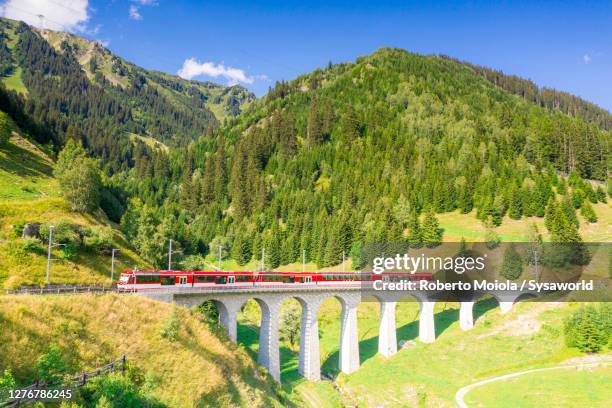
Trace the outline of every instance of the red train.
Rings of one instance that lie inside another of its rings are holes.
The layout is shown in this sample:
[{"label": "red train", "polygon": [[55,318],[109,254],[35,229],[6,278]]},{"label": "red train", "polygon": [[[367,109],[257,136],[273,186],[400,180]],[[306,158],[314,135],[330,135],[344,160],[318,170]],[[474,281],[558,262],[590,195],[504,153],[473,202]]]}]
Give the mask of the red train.
[{"label": "red train", "polygon": [[119,290],[135,291],[142,290],[160,289],[172,287],[234,287],[238,288],[243,287],[305,284],[324,285],[359,285],[363,282],[385,279],[392,279],[431,280],[431,273],[404,274],[386,273],[379,275],[371,273],[347,272],[245,272],[231,271],[227,272],[211,271],[128,270],[121,274],[117,284]]}]

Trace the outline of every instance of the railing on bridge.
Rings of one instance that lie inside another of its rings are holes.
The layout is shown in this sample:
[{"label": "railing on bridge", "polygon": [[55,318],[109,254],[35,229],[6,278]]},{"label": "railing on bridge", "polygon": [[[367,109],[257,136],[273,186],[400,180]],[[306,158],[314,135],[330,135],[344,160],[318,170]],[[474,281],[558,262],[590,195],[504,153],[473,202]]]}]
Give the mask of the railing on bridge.
[{"label": "railing on bridge", "polygon": [[43,287],[35,286],[25,286],[14,289],[3,289],[4,294],[9,295],[13,295],[24,294],[33,295],[37,294],[41,295],[48,294],[84,293],[89,293],[93,292],[97,293],[116,292],[117,288],[115,284],[111,285],[94,284],[92,285],[48,285]]}]

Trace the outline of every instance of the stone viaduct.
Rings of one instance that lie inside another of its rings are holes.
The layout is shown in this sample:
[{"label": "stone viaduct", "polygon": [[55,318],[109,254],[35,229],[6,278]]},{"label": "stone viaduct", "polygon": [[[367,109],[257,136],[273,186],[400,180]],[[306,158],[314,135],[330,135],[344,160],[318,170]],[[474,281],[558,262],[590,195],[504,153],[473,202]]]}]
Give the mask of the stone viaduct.
[{"label": "stone viaduct", "polygon": [[[388,358],[397,352],[395,309],[397,302],[403,298],[413,296],[420,306],[419,323],[419,341],[426,343],[434,342],[436,336],[434,313],[435,300],[431,300],[425,292],[395,292],[366,290],[360,286],[350,285],[319,286],[312,284],[302,284],[298,286],[269,287],[225,288],[206,289],[200,288],[174,288],[169,290],[140,292],[145,296],[159,301],[172,302],[189,307],[195,307],[206,301],[213,301],[217,307],[220,321],[232,341],[237,342],[237,316],[242,306],[250,299],[256,300],[261,308],[262,315],[259,337],[258,363],[267,368],[273,378],[280,382],[279,332],[280,310],[284,301],[293,298],[299,301],[302,311],[300,335],[299,373],[307,379],[316,380],[321,379],[318,327],[318,308],[324,300],[331,297],[337,298],[342,306],[339,357],[339,369],[348,375],[358,369],[360,364],[358,334],[357,307],[363,298],[371,296],[377,299],[380,304],[380,321],[378,343],[378,352]],[[460,327],[464,330],[470,330],[474,326],[473,307],[476,301],[486,293],[475,293],[471,300],[460,303]],[[507,293],[502,297],[495,293],[488,293],[498,300],[502,314],[508,312],[521,293],[509,297]]]}]

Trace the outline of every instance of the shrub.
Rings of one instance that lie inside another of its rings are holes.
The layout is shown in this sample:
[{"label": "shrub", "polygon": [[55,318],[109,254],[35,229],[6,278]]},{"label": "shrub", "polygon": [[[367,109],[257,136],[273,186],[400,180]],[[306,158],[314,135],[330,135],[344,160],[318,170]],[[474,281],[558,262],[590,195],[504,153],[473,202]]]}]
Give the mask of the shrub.
[{"label": "shrub", "polygon": [[219,320],[219,313],[217,307],[213,301],[206,301],[196,308],[196,312],[201,315],[202,319],[209,324],[217,324]]},{"label": "shrub", "polygon": [[292,303],[289,308],[285,309],[281,314],[280,337],[283,340],[289,343],[293,347],[295,343],[299,336],[300,330],[301,311],[299,306]]},{"label": "shrub", "polygon": [[16,382],[10,370],[5,369],[4,373],[0,377],[0,403],[4,401],[8,400],[9,394],[9,390],[15,389],[17,386]]},{"label": "shrub", "polygon": [[609,343],[612,330],[612,305],[606,303],[598,307],[592,305],[588,305],[580,308],[567,318],[564,324],[564,330],[565,340],[568,347],[575,347],[584,352],[596,353],[600,351]]},{"label": "shrub", "polygon": [[145,407],[155,408],[164,406],[154,400],[143,397],[136,386],[130,382],[128,378],[118,373],[111,373],[106,375],[97,377],[88,382],[82,390],[81,394],[87,406],[120,408]]},{"label": "shrub", "polygon": [[31,237],[29,237],[24,239],[23,244],[23,249],[27,251],[35,252],[39,252],[42,251],[41,243],[39,239]]},{"label": "shrub", "polygon": [[60,350],[56,344],[51,344],[48,348],[47,352],[40,356],[37,362],[38,379],[46,383],[52,385],[56,385],[60,383],[66,371],[67,367]]},{"label": "shrub", "polygon": [[206,265],[205,258],[200,255],[189,255],[181,262],[182,266],[185,270],[193,271],[200,270],[206,270]]},{"label": "shrub", "polygon": [[[82,242],[80,234],[80,228],[78,225],[66,220],[62,220],[54,224],[53,233],[53,242],[79,247]],[[40,228],[40,235],[45,242],[48,242],[50,229],[50,224],[42,224]]]},{"label": "shrub", "polygon": [[108,253],[111,251],[113,244],[113,233],[112,228],[105,226],[95,226],[90,229],[85,230],[85,234],[84,243],[86,248],[94,252],[101,252]]},{"label": "shrub", "polygon": [[160,333],[161,337],[165,338],[172,342],[176,341],[178,339],[180,327],[180,321],[178,315],[177,309],[175,307],[172,311],[170,316],[162,328]]}]

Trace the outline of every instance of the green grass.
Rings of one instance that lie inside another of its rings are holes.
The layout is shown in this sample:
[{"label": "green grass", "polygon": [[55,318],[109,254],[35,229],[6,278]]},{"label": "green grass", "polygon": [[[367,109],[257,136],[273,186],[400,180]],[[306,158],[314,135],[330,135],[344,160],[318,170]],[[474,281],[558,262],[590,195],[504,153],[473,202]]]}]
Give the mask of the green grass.
[{"label": "green grass", "polygon": [[57,181],[52,178],[52,161],[36,146],[25,139],[15,134],[7,145],[0,148],[0,200],[21,199],[29,199],[47,196],[57,193],[58,189]]},{"label": "green grass", "polygon": [[[475,217],[475,211],[467,214],[456,212],[446,213],[437,215],[441,226],[444,230],[443,240],[447,242],[457,242],[464,238],[469,242],[484,242],[486,229],[482,222]],[[589,224],[577,212],[580,222],[580,232],[585,242],[606,242],[610,239],[612,220],[612,200],[607,203],[600,203],[592,205],[599,219],[597,223]],[[547,230],[544,224],[544,218],[533,217],[526,219],[514,220],[506,216],[501,226],[495,228],[495,232],[499,235],[502,241],[509,242],[528,242],[528,226],[532,223],[536,224],[540,233],[547,239]]]},{"label": "green grass", "polygon": [[467,394],[465,401],[471,407],[482,407],[495,406],[500,408],[529,407],[608,407],[612,398],[612,372],[611,368],[597,367],[599,368],[573,369],[562,369],[544,372],[529,373],[521,376],[484,385],[474,389]]},{"label": "green grass", "polygon": [[165,152],[168,152],[168,146],[161,142],[151,137],[144,136],[132,133],[129,133],[129,137],[133,140],[137,140],[142,142],[146,145],[151,148],[159,149]]},{"label": "green grass", "polygon": [[[423,344],[418,341],[418,304],[411,302],[398,302],[396,317],[398,342],[402,340],[416,340],[416,345],[400,351],[390,359],[377,355],[379,315],[378,302],[364,300],[358,307],[359,340],[361,368],[350,376],[338,372],[338,357],[341,307],[336,299],[330,298],[323,303],[318,314],[322,373],[334,376],[346,395],[340,396],[330,381],[307,382],[297,374],[298,345],[292,348],[283,343],[281,353],[281,372],[283,388],[306,406],[319,406],[336,407],[344,404],[368,407],[373,406],[454,406],[454,395],[461,387],[485,378],[549,364],[554,364],[579,355],[579,351],[565,347],[562,332],[562,320],[576,305],[559,304],[519,303],[509,314],[501,315],[495,301],[491,299],[481,301],[475,306],[476,326],[472,331],[464,332],[458,326],[458,303],[436,304],[436,328],[438,339],[432,344]],[[256,359],[260,310],[256,303],[250,302],[240,317],[238,338]],[[607,376],[611,375],[612,369],[607,368]]]},{"label": "green grass", "polygon": [[6,89],[16,91],[14,92],[20,93],[26,96],[28,95],[28,91],[23,82],[22,77],[22,68],[17,66],[12,74],[2,79],[3,82]]},{"label": "green grass", "polygon": [[36,361],[52,342],[57,344],[68,366],[68,373],[74,374],[100,366],[125,354],[129,362],[141,376],[154,384],[148,393],[169,407],[281,407],[276,384],[258,368],[244,351],[200,321],[197,316],[184,308],[177,308],[180,324],[176,342],[164,338],[159,334],[172,313],[173,305],[135,296],[103,295],[81,295],[60,296],[0,296],[0,372],[10,369],[20,386],[31,384],[36,378]]}]

